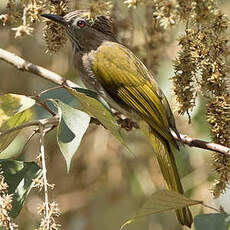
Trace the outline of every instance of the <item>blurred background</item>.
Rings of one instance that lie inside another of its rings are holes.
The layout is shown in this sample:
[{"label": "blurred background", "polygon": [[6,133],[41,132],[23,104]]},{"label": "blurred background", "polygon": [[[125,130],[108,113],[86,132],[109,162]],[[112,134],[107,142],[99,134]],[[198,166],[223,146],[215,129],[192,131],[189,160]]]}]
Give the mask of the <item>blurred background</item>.
[{"label": "blurred background", "polygon": [[[46,136],[46,145],[48,176],[49,184],[55,184],[55,188],[49,193],[50,199],[57,202],[62,213],[57,221],[62,225],[61,229],[72,230],[99,230],[103,229],[118,230],[125,221],[133,216],[154,191],[166,188],[156,160],[153,156],[150,146],[138,129],[131,132],[123,132],[124,137],[133,154],[129,152],[103,127],[92,124],[87,131],[79,149],[74,157],[69,174],[67,174],[65,162],[56,142],[55,130]],[[152,15],[152,8],[147,5],[141,5],[136,8],[128,8],[122,0],[113,0],[114,6],[112,13],[114,20],[115,31],[120,41],[135,52],[152,72],[156,74],[157,81],[166,95],[173,110],[176,111],[176,103],[170,79],[173,75],[173,62],[179,49],[177,38],[183,34],[184,25],[178,25],[168,30],[166,35],[161,29],[153,24]],[[59,74],[65,78],[81,84],[75,73],[71,59],[71,48],[69,40],[65,46],[53,55],[45,53],[46,45],[42,36],[44,24],[42,20],[35,25],[35,29],[31,36],[22,37],[15,39],[15,32],[10,29],[16,26],[11,24],[0,25],[0,47],[16,54],[33,63],[44,67]],[[181,148],[181,152],[175,152],[178,167],[187,196],[198,200],[202,200],[207,204],[214,207],[224,206],[226,211],[230,211],[229,204],[228,191],[217,200],[213,200],[211,190],[215,177],[209,161],[210,152],[185,146]],[[20,71],[5,62],[0,61],[0,93],[13,93],[29,95],[34,95],[54,85],[30,73]],[[179,116],[174,112],[178,129],[183,134],[205,140],[210,140],[207,123],[205,119],[204,101],[197,101],[197,106],[192,115],[192,123],[188,125],[188,118]],[[26,200],[23,208],[16,221],[19,225],[19,229],[34,229],[39,225],[40,217],[37,212],[37,208],[43,201],[43,193],[34,189]],[[147,229],[145,230],[178,229],[182,228],[177,222],[174,212],[168,212],[139,219],[125,228],[132,230]],[[39,150],[39,141],[35,136],[26,147],[23,156],[25,161],[34,161]],[[56,90],[49,94],[49,97],[62,99],[65,103],[72,103],[66,93],[62,90]],[[88,1],[81,0],[77,1],[70,1],[72,9],[85,9],[88,5]],[[33,119],[45,118],[48,114],[37,106],[33,111],[34,115]],[[230,17],[230,1],[221,1],[220,6],[225,13]],[[213,211],[197,206],[192,208],[193,215],[211,212]],[[0,0],[0,14],[6,12],[6,1]],[[23,136],[28,136],[32,130],[25,130]]]}]

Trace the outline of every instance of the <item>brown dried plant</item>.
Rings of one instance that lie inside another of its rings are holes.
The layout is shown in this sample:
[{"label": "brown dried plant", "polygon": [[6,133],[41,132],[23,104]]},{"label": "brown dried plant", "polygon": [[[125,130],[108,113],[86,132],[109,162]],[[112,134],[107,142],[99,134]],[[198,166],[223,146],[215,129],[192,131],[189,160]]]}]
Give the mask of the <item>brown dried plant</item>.
[{"label": "brown dried plant", "polygon": [[12,220],[10,216],[10,212],[12,208],[12,193],[10,196],[8,193],[8,186],[4,178],[3,173],[4,172],[0,171],[0,227],[4,227],[4,229],[9,230],[14,230],[18,229],[18,227]]},{"label": "brown dried plant", "polygon": [[44,203],[39,207],[38,212],[40,214],[41,218],[41,222],[39,228],[36,230],[56,230],[60,229],[61,225],[57,223],[56,222],[56,217],[59,217],[60,213],[60,211],[56,202],[53,202],[48,204],[49,210],[48,217],[50,218],[46,218],[45,210],[45,203]]},{"label": "brown dried plant", "polygon": [[[185,35],[180,38],[179,42],[181,49],[174,65],[176,75],[172,78],[174,83],[174,91],[177,97],[179,104],[178,112],[181,114],[188,113],[192,110],[195,105],[195,100],[199,93],[207,99],[207,121],[209,122],[211,135],[214,142],[230,147],[230,96],[227,87],[227,79],[229,79],[229,48],[227,44],[228,40],[227,27],[228,29],[228,20],[218,7],[216,0],[193,0],[191,1],[178,1],[177,14],[185,25]],[[214,186],[213,193],[215,198],[219,196],[226,188],[230,178],[230,159],[223,155],[213,153],[213,165],[215,170],[218,175],[218,180]]]},{"label": "brown dried plant", "polygon": [[[65,43],[67,39],[65,33],[64,28],[60,25],[58,25],[50,20],[46,20],[46,25],[43,29],[43,36],[46,42],[47,48],[47,52],[55,52],[61,48]],[[44,3],[49,13],[53,14],[64,15],[68,13],[69,9],[69,1],[67,0],[64,0],[60,1],[47,1]]]},{"label": "brown dried plant", "polygon": [[[15,37],[21,37],[25,35],[31,35],[33,31],[33,24],[40,21],[39,16],[41,13],[47,11],[54,14],[64,15],[68,12],[69,6],[69,0],[58,0],[54,1],[48,0],[30,0],[28,1],[20,0],[20,6],[17,7],[15,0],[8,0],[6,7],[8,12],[5,14],[0,15],[0,19],[4,26],[8,21],[12,24],[17,24],[17,27],[11,29],[15,32]],[[63,27],[57,25],[49,20],[47,20],[43,35],[47,45],[47,51],[54,52],[61,48],[65,43],[66,39]]]}]

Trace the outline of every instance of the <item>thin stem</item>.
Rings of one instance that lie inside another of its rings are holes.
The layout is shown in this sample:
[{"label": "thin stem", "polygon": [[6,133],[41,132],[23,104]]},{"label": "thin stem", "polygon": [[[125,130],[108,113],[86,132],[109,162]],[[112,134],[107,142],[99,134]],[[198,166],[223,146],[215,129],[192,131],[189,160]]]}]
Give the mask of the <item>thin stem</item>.
[{"label": "thin stem", "polygon": [[42,162],[42,172],[43,176],[44,192],[45,210],[45,216],[47,227],[48,230],[49,228],[49,207],[48,190],[47,173],[45,157],[44,137],[45,136],[44,127],[44,126],[41,122],[40,125],[40,145],[40,151]]},{"label": "thin stem", "polygon": [[15,127],[7,130],[0,133],[0,137],[1,137],[15,131],[28,127],[35,126],[40,126],[38,125],[43,124],[44,126],[48,125],[52,125],[57,126],[59,119],[59,117],[57,116],[55,116],[50,118],[38,120],[28,122]]},{"label": "thin stem", "polygon": [[53,87],[45,90],[38,94],[40,95],[37,96],[40,96],[51,91],[58,89],[63,88],[63,86],[55,86],[57,87]]},{"label": "thin stem", "polygon": [[21,155],[24,151],[27,145],[36,133],[38,133],[39,129],[35,129],[30,135],[28,138],[21,151],[18,155],[17,157],[21,156]]},{"label": "thin stem", "polygon": [[47,99],[43,101],[45,102],[40,102],[42,101],[38,102],[40,105],[42,107],[46,110],[52,115],[54,116],[57,114],[49,108],[47,104],[47,100]]},{"label": "thin stem", "polygon": [[47,99],[43,101],[45,102],[43,102],[41,101],[40,94],[39,95],[33,96],[30,97],[35,100],[36,100],[37,103],[42,107],[43,107],[43,109],[47,110],[51,115],[55,116],[57,114],[51,110],[48,106],[47,103]]},{"label": "thin stem", "polygon": [[200,204],[205,207],[213,210],[219,213],[223,213],[224,212],[220,210],[210,206],[204,203]]},{"label": "thin stem", "polygon": [[[18,157],[23,153],[27,145],[33,137],[33,136],[39,132],[39,128],[36,128],[31,134],[28,138],[26,142],[23,147],[23,148],[19,154],[16,156]],[[45,135],[49,132],[53,130],[56,126],[52,125],[54,126],[49,127],[45,129],[44,128]]]},{"label": "thin stem", "polygon": [[22,18],[23,22],[23,26],[26,26],[27,24],[26,20],[27,8],[25,7],[23,11],[23,15]]},{"label": "thin stem", "polygon": [[[227,147],[222,145],[210,142],[205,141],[198,139],[192,138],[186,135],[180,134],[181,139],[183,143],[190,146],[191,147],[195,147],[208,150],[214,151],[225,155],[229,157],[230,157],[230,148]],[[176,134],[173,131],[171,132],[173,136],[176,140],[180,141]]]}]

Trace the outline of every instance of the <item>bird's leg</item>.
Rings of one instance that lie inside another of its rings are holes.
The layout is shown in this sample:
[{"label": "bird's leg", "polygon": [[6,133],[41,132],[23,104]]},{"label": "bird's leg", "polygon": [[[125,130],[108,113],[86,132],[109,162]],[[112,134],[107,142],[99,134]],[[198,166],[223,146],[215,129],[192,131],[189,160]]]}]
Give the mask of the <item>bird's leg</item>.
[{"label": "bird's leg", "polygon": [[120,127],[125,129],[127,131],[131,131],[133,128],[138,129],[139,127],[138,123],[129,118],[128,118],[123,114],[120,112],[116,111],[113,113],[116,118],[117,116],[117,122],[120,126]]}]

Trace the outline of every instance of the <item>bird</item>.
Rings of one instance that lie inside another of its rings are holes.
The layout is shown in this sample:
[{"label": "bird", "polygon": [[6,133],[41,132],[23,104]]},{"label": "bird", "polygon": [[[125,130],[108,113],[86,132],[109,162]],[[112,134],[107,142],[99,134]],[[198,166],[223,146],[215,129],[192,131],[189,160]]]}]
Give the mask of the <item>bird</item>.
[{"label": "bird", "polygon": [[[151,144],[159,164],[163,177],[166,182],[168,189],[184,194],[171,146],[179,150],[179,146],[171,133],[172,129],[175,133],[180,141],[180,136],[176,126],[175,120],[167,98],[159,87],[154,76],[146,67],[140,59],[129,49],[118,41],[114,33],[111,19],[104,15],[98,15],[92,18],[89,10],[75,10],[63,16],[55,14],[42,14],[42,16],[55,22],[63,26],[69,38],[72,45],[73,57],[73,63],[78,74],[87,88],[94,91],[101,97],[105,99],[112,108],[124,114],[128,117],[144,125],[146,134]],[[190,209],[187,206],[176,210],[176,215],[179,222],[183,225],[191,227],[193,219]]]}]

